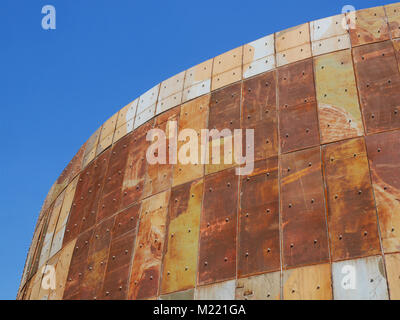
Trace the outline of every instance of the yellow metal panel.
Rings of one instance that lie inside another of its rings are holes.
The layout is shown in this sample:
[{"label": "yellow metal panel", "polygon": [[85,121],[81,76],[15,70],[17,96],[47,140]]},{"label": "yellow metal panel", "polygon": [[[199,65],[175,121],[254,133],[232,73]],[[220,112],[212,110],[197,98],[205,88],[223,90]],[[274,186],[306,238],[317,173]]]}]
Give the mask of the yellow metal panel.
[{"label": "yellow metal panel", "polygon": [[157,115],[174,107],[178,105],[182,102],[182,91],[179,91],[179,92],[172,95],[162,100],[159,99],[158,104],[157,102],[156,115]]},{"label": "yellow metal panel", "polygon": [[116,142],[129,133],[133,131],[134,123],[134,118],[133,118],[129,120],[116,129],[113,139],[113,143],[115,143]]},{"label": "yellow metal panel", "polygon": [[184,87],[185,89],[193,86],[200,83],[211,79],[211,75],[212,69],[213,59],[210,59],[191,68],[186,71],[185,78]]},{"label": "yellow metal panel", "polygon": [[130,103],[120,110],[118,114],[118,118],[116,126],[118,128],[127,122],[132,120],[135,116],[138,103],[138,100],[140,99],[136,99]]},{"label": "yellow metal panel", "polygon": [[286,270],[284,271],[283,280],[283,296],[284,300],[332,300],[331,272],[331,268],[330,264],[321,264]]},{"label": "yellow metal panel", "polygon": [[97,147],[96,156],[103,152],[106,149],[112,144],[113,140],[114,132],[111,133],[111,134],[107,136],[102,140],[99,143]]},{"label": "yellow metal panel", "polygon": [[301,25],[284,30],[275,34],[275,41],[276,51],[279,52],[287,51],[288,49],[301,46],[307,43],[310,43],[310,38],[309,25],[310,24],[306,23]]},{"label": "yellow metal panel", "polygon": [[314,58],[314,69],[319,116],[321,139],[321,143],[326,143],[363,135],[363,126],[357,93],[352,58],[350,50],[345,50],[338,52],[329,54]]},{"label": "yellow metal panel", "polygon": [[400,36],[400,3],[395,3],[388,5],[384,6],[385,8],[386,14],[388,19],[389,27],[391,34],[392,38],[399,38]]},{"label": "yellow metal panel", "polygon": [[235,68],[223,73],[213,76],[212,81],[212,91],[226,86],[233,83],[241,80],[242,78],[242,67],[240,66],[236,68]]},{"label": "yellow metal panel", "polygon": [[115,114],[110,118],[103,124],[99,140],[101,141],[103,140],[110,135],[113,135],[114,131],[115,131],[116,125],[118,118],[118,112]]},{"label": "yellow metal panel", "polygon": [[79,175],[68,185],[66,189],[63,203],[60,212],[60,214],[56,229],[56,232],[60,230],[62,227],[66,225],[68,219],[69,213],[71,209],[75,193],[76,187],[79,179]]},{"label": "yellow metal panel", "polygon": [[387,276],[389,288],[390,295],[390,299],[393,300],[400,300],[400,253],[395,253],[397,254],[393,254],[385,255],[386,267]]},{"label": "yellow metal panel", "polygon": [[243,48],[242,46],[237,48],[236,48],[218,56],[214,58],[213,67],[213,77],[216,75],[227,72],[228,71],[234,69],[241,68],[242,62]]},{"label": "yellow metal panel", "polygon": [[276,57],[276,63],[278,67],[281,66],[298,61],[306,59],[310,57],[311,57],[311,48],[310,43],[307,43],[300,46],[291,48],[287,50],[279,52],[277,52]]},{"label": "yellow metal panel", "polygon": [[159,96],[158,100],[163,100],[168,97],[182,91],[183,89],[184,79],[185,75],[185,71],[184,71],[166,80],[161,83]]},{"label": "yellow metal panel", "polygon": [[317,20],[310,22],[311,41],[316,41],[329,38],[334,37],[341,35],[347,34],[347,29],[346,18],[344,14],[340,14],[338,15],[329,17]]}]

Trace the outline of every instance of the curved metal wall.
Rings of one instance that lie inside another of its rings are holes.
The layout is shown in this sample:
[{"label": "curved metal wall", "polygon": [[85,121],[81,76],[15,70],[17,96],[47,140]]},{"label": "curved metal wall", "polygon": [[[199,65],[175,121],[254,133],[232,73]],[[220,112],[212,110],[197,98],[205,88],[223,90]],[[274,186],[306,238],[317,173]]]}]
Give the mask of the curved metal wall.
[{"label": "curved metal wall", "polygon": [[[372,299],[400,299],[400,76],[399,72],[400,36],[400,3],[318,20],[267,36],[223,54],[182,72],[154,87],[126,106],[104,123],[81,148],[52,187],[43,205],[28,255],[17,299]],[[253,128],[255,145],[254,172],[247,176],[235,175],[236,164],[162,164],[152,165],[146,162],[146,133],[152,128],[167,129],[171,120],[177,121],[178,129],[193,128],[199,133],[202,128]],[[48,289],[41,285],[48,273],[42,274],[43,266],[55,267],[56,287]],[[354,288],[348,289],[345,283],[355,273]]]}]

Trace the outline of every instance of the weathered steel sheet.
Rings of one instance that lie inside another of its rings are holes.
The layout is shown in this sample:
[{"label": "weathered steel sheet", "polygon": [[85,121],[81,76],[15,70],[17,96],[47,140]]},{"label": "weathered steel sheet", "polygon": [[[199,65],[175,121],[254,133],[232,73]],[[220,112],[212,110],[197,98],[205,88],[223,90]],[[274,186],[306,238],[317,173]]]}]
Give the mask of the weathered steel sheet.
[{"label": "weathered steel sheet", "polygon": [[389,289],[390,295],[390,299],[393,300],[400,300],[400,253],[395,253],[397,254],[391,254],[385,255],[386,271]]},{"label": "weathered steel sheet", "polygon": [[278,87],[279,105],[279,109],[289,108],[306,103],[314,102],[316,100],[315,91],[313,69],[313,59],[308,59],[303,61],[295,63],[285,67],[280,68],[278,71]]},{"label": "weathered steel sheet", "polygon": [[213,76],[212,81],[211,90],[213,91],[239,81],[242,79],[242,66],[238,67],[220,74]]},{"label": "weathered steel sheet", "polygon": [[125,264],[114,271],[109,273],[106,273],[105,277],[102,291],[100,299],[105,300],[125,300],[128,292],[128,284],[130,268],[129,264]]},{"label": "weathered steel sheet", "polygon": [[122,211],[116,215],[115,220],[114,226],[112,232],[112,237],[115,238],[119,237],[125,234],[130,231],[137,229],[140,212],[141,207],[141,203],[137,203],[132,206]]},{"label": "weathered steel sheet", "polygon": [[280,288],[281,276],[280,271],[277,272],[267,273],[237,280],[235,298],[236,296],[236,300],[280,300]]},{"label": "weathered steel sheet", "polygon": [[57,181],[58,184],[62,185],[62,189],[67,184],[80,172],[82,165],[82,163],[86,148],[86,142],[79,150],[77,153],[69,163],[60,176]]},{"label": "weathered steel sheet", "polygon": [[254,129],[254,159],[255,161],[273,156],[278,153],[278,131],[276,105],[276,76],[275,72],[272,72],[247,80],[243,82],[242,115],[242,129]]},{"label": "weathered steel sheet", "polygon": [[327,232],[325,202],[322,173],[320,147],[314,148],[283,155],[280,160],[280,183],[281,189],[280,193],[282,224],[283,248],[283,264],[285,268],[311,264],[321,263],[329,261],[328,237]]},{"label": "weathered steel sheet", "polygon": [[346,14],[347,22],[349,26],[349,31],[353,47],[366,44],[387,40],[389,39],[389,35],[388,26],[386,19],[385,13],[383,7],[374,7],[376,8],[371,8],[348,13]]},{"label": "weathered steel sheet", "polygon": [[236,245],[238,197],[238,177],[235,173],[235,169],[228,169],[213,175],[205,177],[204,196],[200,229],[200,247],[198,273],[198,284],[203,284],[230,279],[235,277],[236,271]]},{"label": "weathered steel sheet", "polygon": [[100,135],[101,129],[101,127],[97,129],[87,141],[83,160],[83,164],[82,165],[84,169],[88,163],[89,163],[93,160],[96,154],[96,150]]},{"label": "weathered steel sheet", "polygon": [[356,83],[354,74],[352,58],[350,50],[345,50],[338,52],[329,54],[314,58],[314,69],[318,106],[321,141],[322,144],[363,135],[364,130],[358,100]]},{"label": "weathered steel sheet", "polygon": [[[199,137],[201,130],[207,128],[208,113],[209,109],[210,95],[206,95],[182,105],[181,108],[178,126],[178,133],[185,129],[192,129],[196,131]],[[173,187],[202,177],[204,173],[204,166],[201,162],[201,139],[197,139],[199,143],[197,164],[182,164],[180,160],[173,168]],[[178,151],[187,141],[178,141]]]},{"label": "weathered steel sheet", "polygon": [[357,138],[355,139],[333,143],[322,147],[325,178],[327,190],[328,223],[329,227],[331,251],[333,261],[376,254],[380,253],[380,247],[375,206],[370,179],[369,169],[364,140],[363,138]]},{"label": "weathered steel sheet", "polygon": [[274,33],[244,45],[243,52],[243,74],[244,78],[246,78],[270,70],[275,67],[275,62],[274,55],[275,51],[274,44]]},{"label": "weathered steel sheet", "polygon": [[388,292],[383,261],[381,256],[372,256],[367,258],[337,262],[333,262],[332,267],[333,294],[335,300],[388,300]]},{"label": "weathered steel sheet", "polygon": [[118,116],[116,127],[117,128],[121,127],[123,125],[129,121],[134,119],[136,114],[137,107],[139,99],[138,98],[128,104],[119,111]]},{"label": "weathered steel sheet", "polygon": [[111,217],[111,218],[101,221],[99,224],[98,223],[94,229],[92,238],[89,240],[90,244],[89,255],[92,255],[98,252],[109,248],[111,241],[112,233],[112,229],[114,225],[115,217]]},{"label": "weathered steel sheet", "polygon": [[162,113],[175,107],[180,104],[181,104],[182,100],[183,92],[181,91],[179,92],[174,94],[162,100],[159,100],[156,107],[156,116]]},{"label": "weathered steel sheet", "polygon": [[246,79],[254,76],[271,70],[275,68],[276,65],[275,60],[275,55],[272,55],[265,57],[255,61],[251,63],[244,64],[243,67],[243,79]]},{"label": "weathered steel sheet", "polygon": [[143,200],[139,228],[134,253],[133,265],[132,264],[128,299],[140,299],[153,297],[157,295],[159,291],[159,281],[162,257],[163,253],[166,230],[166,221],[170,192],[167,191]]},{"label": "weathered steel sheet", "polygon": [[346,15],[342,14],[337,15],[321,19],[310,22],[311,41],[316,41],[334,37],[340,35],[347,34],[346,28],[343,28],[343,21],[345,20],[345,16]]},{"label": "weathered steel sheet", "polygon": [[194,298],[194,289],[190,289],[184,291],[176,292],[160,296],[160,300],[193,300]]},{"label": "weathered steel sheet", "polygon": [[332,300],[332,294],[331,271],[331,265],[329,264],[322,264],[309,266],[287,270],[284,271],[283,276],[283,300]]},{"label": "weathered steel sheet", "polygon": [[111,134],[107,136],[103,139],[99,141],[96,152],[96,156],[97,156],[112,145],[114,133]]},{"label": "weathered steel sheet", "polygon": [[146,140],[146,132],[151,129],[152,125],[148,123],[132,133],[133,142],[130,148],[126,165],[122,188],[122,195],[121,208],[125,208],[131,204],[141,199],[143,194],[147,162],[146,159],[146,152],[148,144]]},{"label": "weathered steel sheet", "polygon": [[280,248],[279,225],[279,197],[278,174],[278,158],[274,157],[269,159],[257,161],[252,175],[241,177],[241,194],[239,223],[238,264],[238,277],[244,277],[253,274],[270,271],[275,271],[280,269]]},{"label": "weathered steel sheet", "polygon": [[359,47],[353,49],[353,56],[358,88],[366,130],[368,134],[384,131],[392,129],[400,128],[399,99],[400,101],[400,77],[394,49],[391,41],[387,41]]},{"label": "weathered steel sheet", "polygon": [[213,70],[212,72],[213,76],[217,75],[236,68],[241,66],[242,62],[243,50],[243,46],[239,47],[224,53],[214,58],[213,63]]},{"label": "weathered steel sheet", "polygon": [[279,127],[280,145],[282,153],[290,152],[319,145],[320,141],[318,123],[317,104],[314,102],[292,107],[284,108],[279,111],[279,120],[280,124]]},{"label": "weathered steel sheet", "polygon": [[[206,174],[216,172],[234,166],[233,151],[233,139],[234,129],[240,129],[240,110],[241,88],[241,83],[238,83],[221,90],[212,93],[210,102],[208,126],[209,130],[214,129],[221,131],[224,129],[229,129],[232,133],[224,138],[215,137],[209,141],[208,156],[209,164],[206,164],[205,169]],[[220,142],[215,144],[218,147],[220,147],[220,164],[212,164],[213,150],[212,151],[213,145],[211,140],[215,140],[214,142]],[[223,148],[224,143],[231,143],[231,148],[228,147],[227,152],[230,152],[229,157],[232,158],[231,163],[225,163],[224,159],[225,155]]]},{"label": "weathered steel sheet", "polygon": [[232,281],[228,281],[205,286],[197,287],[195,293],[195,300],[235,300],[235,280],[230,280]]},{"label": "weathered steel sheet", "polygon": [[72,206],[79,177],[76,177],[67,187],[65,192],[64,199],[60,212],[59,221],[58,219],[56,230],[57,231],[61,230],[61,228],[65,227],[67,223],[70,212]]},{"label": "weathered steel sheet", "polygon": [[299,61],[311,58],[312,54],[311,47],[310,43],[307,43],[300,46],[291,48],[281,52],[277,52],[276,55],[276,63],[277,67],[279,67]]},{"label": "weathered steel sheet", "polygon": [[137,112],[136,117],[135,115],[134,128],[135,130],[147,122],[152,122],[152,120],[155,114],[156,110],[156,104],[153,104],[142,112],[141,113]]},{"label": "weathered steel sheet", "polygon": [[203,192],[203,179],[185,184],[172,189],[167,223],[168,229],[168,236],[166,242],[166,246],[163,263],[163,271],[161,287],[162,294],[193,288],[196,283],[196,276],[198,252],[199,232],[201,211],[201,207]]},{"label": "weathered steel sheet", "polygon": [[160,86],[160,90],[158,100],[163,100],[168,97],[177,93],[183,91],[184,80],[185,76],[185,71],[183,71],[179,73],[168,79],[163,81]]},{"label": "weathered steel sheet", "polygon": [[208,79],[194,85],[188,88],[184,89],[182,99],[182,103],[183,103],[201,96],[210,93],[211,89],[211,79]]},{"label": "weathered steel sheet", "polygon": [[307,23],[301,25],[284,30],[279,32],[275,34],[275,43],[276,51],[279,52],[308,43],[310,42],[309,24]]},{"label": "weathered steel sheet", "polygon": [[389,30],[392,38],[399,38],[400,36],[400,4],[398,3],[393,3],[395,4],[385,5],[385,9],[386,15],[388,19]]},{"label": "weathered steel sheet", "polygon": [[375,198],[378,211],[380,231],[384,253],[396,252],[400,252],[400,204],[398,199],[400,199],[400,131],[389,132],[377,134],[366,137],[366,142],[369,162],[370,166]]},{"label": "weathered steel sheet", "polygon": [[211,79],[211,78],[213,59],[210,59],[195,66],[187,70],[186,71],[185,79],[184,84],[184,88],[186,89],[195,85]]},{"label": "weathered steel sheet", "polygon": [[108,258],[107,267],[107,273],[111,273],[120,267],[125,265],[129,265],[131,260],[132,254],[134,247],[136,235],[136,230],[132,230],[126,234],[117,238],[113,238],[111,244]]}]

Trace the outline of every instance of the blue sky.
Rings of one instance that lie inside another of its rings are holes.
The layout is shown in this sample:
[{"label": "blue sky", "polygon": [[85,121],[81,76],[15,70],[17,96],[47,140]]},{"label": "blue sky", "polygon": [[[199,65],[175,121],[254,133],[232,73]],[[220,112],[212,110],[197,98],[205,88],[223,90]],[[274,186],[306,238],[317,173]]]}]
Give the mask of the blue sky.
[{"label": "blue sky", "polygon": [[[0,137],[2,146],[0,153],[0,217],[2,222],[0,236],[0,299],[15,299],[25,260],[41,205],[50,187],[86,139],[110,116],[145,91],[165,79],[196,64],[236,47],[271,33],[309,21],[341,13],[342,6],[349,3],[358,9],[389,3],[385,1],[360,0],[338,1],[305,0],[287,1],[187,0],[183,1],[89,0],[84,1],[48,0],[0,0],[0,7]],[[41,28],[41,8],[48,3],[56,7],[57,30],[46,31]]]}]

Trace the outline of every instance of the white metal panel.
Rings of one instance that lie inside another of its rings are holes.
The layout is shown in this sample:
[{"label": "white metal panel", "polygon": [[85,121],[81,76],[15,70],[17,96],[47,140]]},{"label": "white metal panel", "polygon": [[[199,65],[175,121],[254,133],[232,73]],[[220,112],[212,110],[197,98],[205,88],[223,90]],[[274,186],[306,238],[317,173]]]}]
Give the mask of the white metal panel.
[{"label": "white metal panel", "polygon": [[269,56],[274,54],[274,34],[271,34],[249,43],[244,46],[243,59],[243,64],[251,63],[264,57]]},{"label": "white metal panel", "polygon": [[188,88],[184,89],[183,94],[182,102],[185,102],[198,97],[206,94],[210,92],[211,88],[211,78],[206,80],[198,83]]},{"label": "white metal panel", "polygon": [[199,287],[196,288],[195,299],[198,300],[235,300],[235,280],[231,280],[225,282]]},{"label": "white metal panel", "polygon": [[272,55],[260,59],[251,63],[247,64],[244,64],[243,69],[243,78],[245,79],[271,70],[275,68],[275,57],[276,56]]},{"label": "white metal panel", "polygon": [[147,91],[147,92],[140,96],[138,104],[137,113],[138,114],[142,113],[143,111],[156,104],[160,87],[160,83],[154,87]]}]

